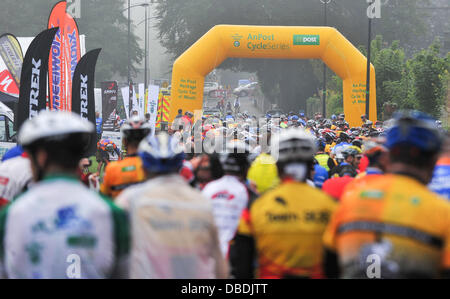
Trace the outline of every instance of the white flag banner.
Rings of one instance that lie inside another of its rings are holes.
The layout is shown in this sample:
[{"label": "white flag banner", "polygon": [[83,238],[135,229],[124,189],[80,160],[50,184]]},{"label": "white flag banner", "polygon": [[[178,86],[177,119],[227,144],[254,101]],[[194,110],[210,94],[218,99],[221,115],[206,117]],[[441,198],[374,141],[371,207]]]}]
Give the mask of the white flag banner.
[{"label": "white flag banner", "polygon": [[139,111],[139,106],[137,97],[136,90],[135,86],[133,86],[133,90],[132,107],[132,114],[135,111]]},{"label": "white flag banner", "polygon": [[122,89],[121,87],[122,96],[124,104],[124,108],[126,115],[127,120],[129,117],[129,87],[123,87]]},{"label": "white flag banner", "polygon": [[158,104],[159,92],[159,86],[155,85],[149,85],[148,98],[148,105],[147,110],[149,114],[150,112],[150,120],[149,122],[151,126],[153,134],[155,133],[155,129],[156,125]]},{"label": "white flag banner", "polygon": [[145,86],[144,84],[140,84],[138,85],[139,95],[139,116],[142,118],[144,118],[144,114],[145,98]]},{"label": "white flag banner", "polygon": [[95,111],[100,113],[100,116],[102,116],[102,92],[101,88],[95,88],[94,91],[95,107]]}]

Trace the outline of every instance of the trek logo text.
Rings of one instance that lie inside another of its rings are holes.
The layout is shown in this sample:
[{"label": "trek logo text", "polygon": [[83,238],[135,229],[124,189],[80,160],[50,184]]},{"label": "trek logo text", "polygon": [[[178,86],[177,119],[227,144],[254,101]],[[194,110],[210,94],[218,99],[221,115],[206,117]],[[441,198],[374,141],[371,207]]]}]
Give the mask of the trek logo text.
[{"label": "trek logo text", "polygon": [[80,92],[81,103],[80,112],[82,118],[88,120],[88,77],[86,74],[85,76],[81,74],[80,77],[81,81]]},{"label": "trek logo text", "polygon": [[41,62],[40,58],[37,62],[33,57],[32,60],[32,66],[33,64],[32,73],[31,83],[30,102],[30,107],[29,111],[31,117],[37,116],[38,112],[39,112],[38,101],[40,89],[39,83],[40,81],[40,72]]}]

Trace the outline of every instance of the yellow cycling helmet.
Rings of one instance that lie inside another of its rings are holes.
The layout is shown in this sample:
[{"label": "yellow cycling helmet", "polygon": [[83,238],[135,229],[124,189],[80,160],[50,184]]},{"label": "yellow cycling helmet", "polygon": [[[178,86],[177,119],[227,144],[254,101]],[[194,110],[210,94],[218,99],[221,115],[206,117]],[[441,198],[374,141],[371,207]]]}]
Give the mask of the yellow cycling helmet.
[{"label": "yellow cycling helmet", "polygon": [[355,149],[358,153],[359,155],[360,153],[361,155],[362,151],[359,147],[355,146],[349,146],[348,148]]},{"label": "yellow cycling helmet", "polygon": [[275,159],[269,154],[264,153],[259,155],[256,159],[252,164],[248,172],[247,178],[256,185],[257,191],[261,194],[277,186],[280,182],[277,168]]}]

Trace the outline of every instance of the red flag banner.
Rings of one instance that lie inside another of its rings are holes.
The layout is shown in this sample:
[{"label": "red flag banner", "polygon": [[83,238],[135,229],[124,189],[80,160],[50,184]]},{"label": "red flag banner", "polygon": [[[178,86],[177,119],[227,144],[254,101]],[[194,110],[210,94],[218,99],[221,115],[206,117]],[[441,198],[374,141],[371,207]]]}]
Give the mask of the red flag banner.
[{"label": "red flag banner", "polygon": [[66,105],[65,107],[66,99],[65,97],[66,93],[66,67],[64,51],[64,37],[63,32],[67,1],[61,1],[54,6],[51,12],[48,24],[48,28],[59,27],[52,44],[49,60],[49,108],[52,110],[66,110]]},{"label": "red flag banner", "polygon": [[66,11],[67,5],[66,1],[59,1],[53,8],[49,17],[48,28],[61,27],[57,33],[53,42],[51,53],[49,59],[49,106],[51,110],[64,110],[71,111],[72,107],[71,101],[72,97],[72,80],[77,64],[81,57],[79,33],[77,25],[75,21]]},{"label": "red flag banner", "polygon": [[3,70],[5,71],[0,72],[0,91],[6,93],[18,96],[19,94],[19,89],[13,77],[9,71],[7,70]]},{"label": "red flag banner", "polygon": [[72,89],[73,77],[78,63],[81,58],[80,41],[78,27],[75,21],[70,14],[66,13],[64,28],[65,28],[64,32],[66,64],[67,76],[66,87],[67,85],[66,94],[66,110],[71,110],[72,104]]}]

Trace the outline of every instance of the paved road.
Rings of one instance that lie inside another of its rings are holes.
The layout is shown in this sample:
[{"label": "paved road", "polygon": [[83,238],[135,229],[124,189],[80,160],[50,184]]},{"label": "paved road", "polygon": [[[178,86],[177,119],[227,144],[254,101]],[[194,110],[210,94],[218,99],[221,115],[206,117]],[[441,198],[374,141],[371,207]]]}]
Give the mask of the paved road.
[{"label": "paved road", "polygon": [[[241,98],[240,99],[241,108],[240,110],[241,112],[248,111],[250,115],[253,115],[260,116],[264,113],[257,107],[255,107],[249,97],[243,97]],[[218,100],[216,99],[209,98],[205,98],[205,103],[204,107],[216,107],[217,103]],[[230,101],[232,106],[234,102],[234,98],[233,97]]]}]

